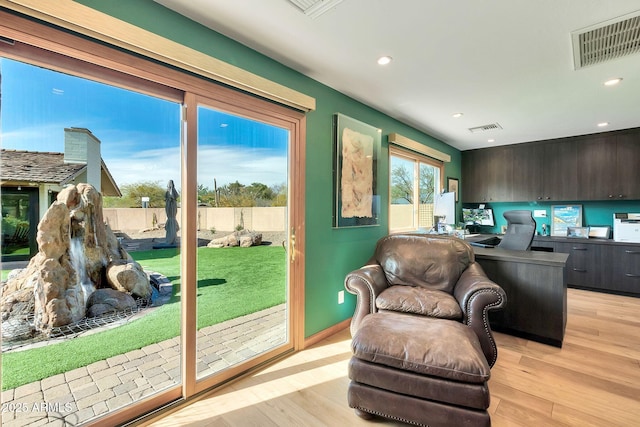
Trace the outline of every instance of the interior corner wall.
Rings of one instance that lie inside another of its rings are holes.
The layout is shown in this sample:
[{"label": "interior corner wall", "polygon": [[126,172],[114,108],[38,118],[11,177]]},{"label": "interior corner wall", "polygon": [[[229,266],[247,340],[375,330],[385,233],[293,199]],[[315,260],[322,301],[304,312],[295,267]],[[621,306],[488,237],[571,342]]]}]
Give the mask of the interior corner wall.
[{"label": "interior corner wall", "polygon": [[[351,317],[355,307],[355,297],[346,292],[344,304],[338,305],[338,292],[344,289],[344,279],[347,273],[363,265],[371,255],[378,239],[388,234],[388,181],[389,177],[388,134],[398,133],[450,155],[452,160],[445,164],[444,183],[448,177],[461,179],[461,151],[356,101],[226,37],[167,9],[151,0],[112,0],[108,2],[101,0],[76,0],[80,3],[226,62],[233,65],[316,98],[317,109],[307,114],[306,155],[306,193],[305,304],[305,336],[308,337]],[[382,146],[378,168],[377,184],[381,195],[381,211],[380,226],[336,229],[332,228],[333,184],[333,142],[332,129],[333,115],[337,112],[382,129]]]}]

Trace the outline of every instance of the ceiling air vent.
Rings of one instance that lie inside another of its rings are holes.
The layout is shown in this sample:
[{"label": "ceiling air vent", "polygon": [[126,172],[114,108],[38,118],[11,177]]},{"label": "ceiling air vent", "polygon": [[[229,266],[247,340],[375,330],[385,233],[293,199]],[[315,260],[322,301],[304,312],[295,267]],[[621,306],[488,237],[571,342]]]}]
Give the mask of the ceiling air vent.
[{"label": "ceiling air vent", "polygon": [[344,0],[288,0],[293,4],[303,11],[304,14],[314,19],[323,14]]},{"label": "ceiling air vent", "polygon": [[498,123],[494,123],[492,124],[488,124],[486,125],[469,128],[470,133],[476,133],[494,130],[501,130],[502,128]]},{"label": "ceiling air vent", "polygon": [[587,66],[596,64],[631,54],[640,52],[640,10],[631,14],[586,28],[572,33],[574,56],[574,66],[576,70]]}]

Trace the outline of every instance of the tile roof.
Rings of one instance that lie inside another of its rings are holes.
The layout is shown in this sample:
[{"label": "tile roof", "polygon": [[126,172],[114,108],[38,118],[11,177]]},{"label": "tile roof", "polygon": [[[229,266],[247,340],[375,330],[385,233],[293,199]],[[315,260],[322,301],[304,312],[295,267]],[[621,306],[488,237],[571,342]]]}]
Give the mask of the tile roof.
[{"label": "tile roof", "polygon": [[4,181],[24,181],[48,183],[64,184],[71,180],[85,168],[87,164],[76,164],[64,163],[64,154],[51,152],[37,152],[18,150],[12,150],[2,149],[0,160],[0,178]]}]

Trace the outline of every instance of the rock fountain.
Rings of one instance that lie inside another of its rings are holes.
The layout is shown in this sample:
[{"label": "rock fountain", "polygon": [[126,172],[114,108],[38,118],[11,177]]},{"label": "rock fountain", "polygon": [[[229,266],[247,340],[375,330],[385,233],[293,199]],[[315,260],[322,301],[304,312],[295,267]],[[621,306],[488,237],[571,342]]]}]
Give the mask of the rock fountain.
[{"label": "rock fountain", "polygon": [[113,232],[103,219],[101,194],[91,185],[82,183],[75,186],[71,184],[58,194],[57,200],[50,206],[38,225],[37,240],[39,251],[30,261],[27,267],[11,275],[2,288],[0,303],[4,338],[12,339],[10,326],[33,318],[32,334],[50,334],[52,328],[72,324],[86,317],[90,317],[137,306],[134,297],[151,298],[152,290],[148,277],[139,264],[124,250]]}]

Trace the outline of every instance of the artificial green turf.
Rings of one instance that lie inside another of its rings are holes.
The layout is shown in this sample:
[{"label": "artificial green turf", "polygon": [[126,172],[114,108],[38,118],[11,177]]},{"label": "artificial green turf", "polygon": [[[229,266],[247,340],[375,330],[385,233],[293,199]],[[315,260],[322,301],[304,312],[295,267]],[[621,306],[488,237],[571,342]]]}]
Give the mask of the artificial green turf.
[{"label": "artificial green turf", "polygon": [[[117,355],[178,336],[180,332],[180,256],[175,249],[161,249],[150,251],[131,252],[132,256],[147,269],[161,273],[170,279],[174,286],[174,292],[168,303],[136,320],[116,328],[42,347],[2,354],[2,389],[6,390],[62,373]],[[197,325],[198,329],[268,308],[285,302],[286,296],[285,276],[286,272],[284,248],[277,246],[258,246],[249,248],[198,248]]]}]

